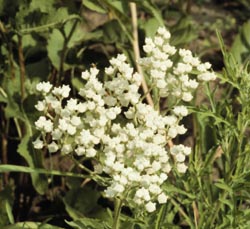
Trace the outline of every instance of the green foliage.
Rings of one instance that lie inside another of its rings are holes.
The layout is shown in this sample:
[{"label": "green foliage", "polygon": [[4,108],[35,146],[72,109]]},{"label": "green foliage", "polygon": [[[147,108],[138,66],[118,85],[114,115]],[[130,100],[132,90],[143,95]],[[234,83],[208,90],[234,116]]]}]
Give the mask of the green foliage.
[{"label": "green foliage", "polygon": [[238,34],[235,39],[233,44],[231,48],[231,51],[236,61],[240,64],[245,65],[243,64],[250,60],[250,39],[248,33],[248,32],[250,28],[250,21],[248,21],[242,25]]}]

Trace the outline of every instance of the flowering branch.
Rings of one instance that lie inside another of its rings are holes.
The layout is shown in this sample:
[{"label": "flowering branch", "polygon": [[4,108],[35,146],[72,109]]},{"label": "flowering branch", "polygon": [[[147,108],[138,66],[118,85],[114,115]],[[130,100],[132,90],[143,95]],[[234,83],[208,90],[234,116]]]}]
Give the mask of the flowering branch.
[{"label": "flowering branch", "polygon": [[[93,179],[99,184],[107,187],[104,193],[105,197],[117,200],[122,200],[132,208],[140,207],[150,213],[156,210],[157,204],[165,204],[168,198],[162,187],[172,169],[176,169],[180,173],[185,173],[188,167],[185,163],[185,159],[191,152],[191,148],[180,144],[167,149],[166,145],[172,143],[172,139],[186,132],[186,128],[180,122],[182,118],[188,115],[188,110],[181,102],[190,102],[193,97],[192,93],[198,87],[198,81],[207,81],[215,79],[215,74],[209,70],[211,65],[207,63],[201,63],[199,59],[192,56],[191,51],[183,49],[178,50],[169,44],[170,34],[165,28],[160,27],[154,38],[146,38],[143,48],[147,56],[138,60],[142,68],[149,77],[148,81],[157,93],[157,99],[170,98],[167,114],[163,116],[154,107],[151,101],[148,105],[143,100],[143,96],[149,94],[147,90],[143,95],[138,91],[143,81],[142,76],[129,65],[124,54],[120,54],[110,60],[110,66],[106,68],[104,72],[108,77],[103,83],[99,79],[99,69],[94,67],[81,73],[85,84],[79,91],[79,99],[69,97],[71,88],[66,85],[55,87],[48,82],[40,82],[37,86],[37,90],[43,94],[44,99],[38,102],[35,107],[44,114],[35,123],[36,128],[42,133],[33,143],[36,149],[42,149],[46,147],[50,153],[59,152],[63,155],[75,155],[84,159],[95,159],[94,171],[88,171]],[[122,207],[118,203],[115,214],[115,225],[119,224],[117,218]],[[80,162],[75,163],[86,171]],[[103,183],[107,179],[107,175],[111,182]],[[44,136],[51,135],[49,139]]]}]

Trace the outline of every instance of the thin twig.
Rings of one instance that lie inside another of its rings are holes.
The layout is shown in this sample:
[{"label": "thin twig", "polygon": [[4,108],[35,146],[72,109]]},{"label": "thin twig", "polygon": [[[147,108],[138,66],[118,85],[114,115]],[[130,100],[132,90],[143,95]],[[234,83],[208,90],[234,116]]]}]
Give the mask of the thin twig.
[{"label": "thin twig", "polygon": [[198,228],[199,214],[199,212],[195,201],[193,201],[192,205],[193,209],[195,224],[195,228]]},{"label": "thin twig", "polygon": [[137,24],[138,26],[137,19],[137,13],[136,4],[132,2],[130,4],[130,8],[132,20],[133,36],[133,50],[134,50],[136,69],[137,67],[138,72],[142,77],[142,87],[143,91],[146,96],[147,103],[152,106],[154,107],[154,103],[150,94],[151,93],[148,93],[149,90],[144,76],[143,71],[141,67],[138,62],[140,59],[139,43],[138,39],[138,35]]},{"label": "thin twig", "polygon": [[19,59],[20,73],[20,82],[21,98],[22,103],[25,97],[25,90],[24,86],[25,78],[25,67],[23,51],[22,42],[22,36],[20,35],[18,35],[18,55]]},{"label": "thin twig", "polygon": [[181,215],[185,218],[187,222],[190,226],[192,228],[194,228],[194,226],[192,222],[189,217],[182,208],[179,204],[180,203],[176,202],[172,197],[170,200],[173,205],[178,208],[179,211]]}]

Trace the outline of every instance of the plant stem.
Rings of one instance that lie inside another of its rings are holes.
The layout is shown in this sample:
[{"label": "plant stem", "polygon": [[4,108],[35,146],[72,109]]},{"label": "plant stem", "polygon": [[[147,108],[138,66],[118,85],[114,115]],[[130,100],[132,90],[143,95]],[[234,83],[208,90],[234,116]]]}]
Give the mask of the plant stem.
[{"label": "plant stem", "polygon": [[114,217],[112,228],[113,229],[119,229],[120,227],[120,215],[122,204],[122,200],[118,198],[116,198],[115,201]]},{"label": "plant stem", "polygon": [[21,101],[22,103],[25,97],[25,89],[24,85],[25,79],[25,67],[23,51],[22,42],[22,36],[20,35],[18,35],[18,55],[19,59],[20,75],[20,85],[21,97]]},{"label": "plant stem", "polygon": [[195,227],[189,217],[180,206],[172,197],[170,200],[173,205],[178,208],[178,210],[180,213],[186,220],[190,227],[191,228],[195,228]]},{"label": "plant stem", "polygon": [[166,215],[166,204],[162,205],[160,210],[157,216],[156,223],[155,222],[155,227],[153,228],[158,229],[162,228],[161,227],[161,224],[164,219],[164,218]]},{"label": "plant stem", "polygon": [[138,64],[138,60],[140,60],[140,56],[139,45],[138,37],[137,24],[138,26],[137,17],[137,13],[136,4],[132,2],[130,3],[129,3],[131,14],[132,19],[133,37],[133,44],[132,42],[133,48],[133,52],[134,50],[136,69],[137,67],[138,72],[142,77],[142,87],[143,91],[146,96],[147,103],[152,106],[154,107],[154,103],[150,94],[149,91],[141,66]]},{"label": "plant stem", "polygon": [[63,48],[61,53],[61,57],[59,69],[59,76],[57,82],[57,84],[60,84],[63,78],[64,68],[64,64],[66,56],[66,54],[68,49],[67,45],[68,47],[68,42],[69,42],[73,34],[73,32],[74,32],[78,22],[78,19],[75,19],[75,21],[71,28],[71,29],[68,36],[65,35],[64,30],[62,33],[64,37],[64,41]]}]

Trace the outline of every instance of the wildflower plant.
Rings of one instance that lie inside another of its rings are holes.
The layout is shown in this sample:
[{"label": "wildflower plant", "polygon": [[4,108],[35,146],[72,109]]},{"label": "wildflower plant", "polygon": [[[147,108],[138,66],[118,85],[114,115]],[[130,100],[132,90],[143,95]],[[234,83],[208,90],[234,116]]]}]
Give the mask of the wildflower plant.
[{"label": "wildflower plant", "polygon": [[[94,170],[89,171],[93,175],[103,177],[107,185],[103,193],[105,197],[112,199],[118,199],[120,203],[138,211],[151,213],[155,211],[158,205],[167,202],[168,196],[163,186],[172,170],[184,175],[188,168],[187,158],[191,152],[191,148],[182,144],[170,144],[176,136],[185,134],[187,130],[181,122],[183,118],[189,114],[186,104],[192,100],[195,91],[200,83],[215,80],[215,73],[210,70],[211,66],[209,63],[202,63],[198,57],[194,57],[191,51],[184,49],[178,49],[170,44],[170,33],[164,27],[160,27],[154,38],[146,38],[143,48],[146,56],[138,60],[147,78],[149,89],[148,93],[153,96],[154,106],[147,104],[145,100],[145,95],[139,90],[142,83],[142,77],[128,62],[125,54],[119,54],[110,60],[110,64],[103,72],[95,66],[81,73],[84,85],[79,91],[79,98],[70,97],[71,88],[67,85],[55,87],[48,82],[39,82],[36,88],[44,98],[35,105],[36,109],[42,113],[35,123],[36,128],[42,134],[32,143],[37,150],[46,148],[51,153],[81,157],[92,161]],[[100,75],[105,75],[105,81],[100,81]],[[162,101],[167,101],[163,108],[160,105]]]}]

